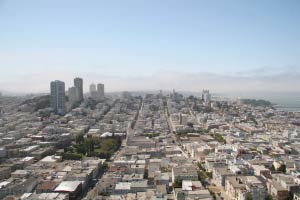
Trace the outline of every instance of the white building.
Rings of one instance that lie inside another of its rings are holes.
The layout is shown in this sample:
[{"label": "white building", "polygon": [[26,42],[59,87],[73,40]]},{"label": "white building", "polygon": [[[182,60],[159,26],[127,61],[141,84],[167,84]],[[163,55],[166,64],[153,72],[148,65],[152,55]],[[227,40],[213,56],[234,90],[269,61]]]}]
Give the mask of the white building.
[{"label": "white building", "polygon": [[90,96],[92,99],[97,101],[102,100],[105,98],[104,89],[104,84],[101,83],[97,84],[97,89],[96,86],[94,83],[90,85]]},{"label": "white building", "polygon": [[90,96],[93,100],[97,100],[97,94],[96,85],[93,83],[91,84],[89,90],[90,88]]},{"label": "white building", "polygon": [[56,81],[52,81],[50,85],[50,91],[51,93],[50,98],[51,106],[56,113],[59,114],[64,114],[66,109],[65,108],[65,83],[61,81],[57,80]]},{"label": "white building", "polygon": [[68,93],[69,101],[71,105],[73,105],[77,102],[79,101],[79,95],[78,91],[76,87],[71,87],[70,89],[69,87]]},{"label": "white building", "polygon": [[202,93],[202,98],[204,101],[205,102],[210,102],[211,100],[211,96],[209,92],[209,90],[203,90]]}]

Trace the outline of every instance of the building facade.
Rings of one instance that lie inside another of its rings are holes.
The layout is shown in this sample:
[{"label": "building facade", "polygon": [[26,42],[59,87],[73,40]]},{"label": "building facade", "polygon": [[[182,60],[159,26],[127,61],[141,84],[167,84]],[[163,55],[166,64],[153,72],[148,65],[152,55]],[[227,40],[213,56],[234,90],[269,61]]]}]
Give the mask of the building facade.
[{"label": "building facade", "polygon": [[90,96],[93,100],[97,100],[97,92],[96,85],[93,83],[92,83],[89,88],[90,90]]},{"label": "building facade", "polygon": [[77,101],[78,103],[79,97],[80,99],[78,91],[76,87],[72,87],[70,88],[69,88],[68,92],[69,102],[72,104],[70,105],[74,105]]},{"label": "building facade", "polygon": [[105,95],[104,94],[104,84],[100,83],[98,84],[97,85],[97,90],[99,97],[100,100],[104,99]]},{"label": "building facade", "polygon": [[50,84],[50,88],[51,92],[50,97],[50,102],[51,106],[53,109],[55,113],[60,114],[64,114],[66,109],[65,108],[65,83],[61,81],[57,80],[56,81],[52,81]]},{"label": "building facade", "polygon": [[202,100],[204,100],[204,102],[210,102],[211,100],[211,95],[209,91],[210,90],[203,90],[202,93]]},{"label": "building facade", "polygon": [[77,90],[78,94],[78,101],[81,101],[79,102],[83,101],[83,80],[82,78],[78,78],[78,77],[74,79],[74,85]]}]

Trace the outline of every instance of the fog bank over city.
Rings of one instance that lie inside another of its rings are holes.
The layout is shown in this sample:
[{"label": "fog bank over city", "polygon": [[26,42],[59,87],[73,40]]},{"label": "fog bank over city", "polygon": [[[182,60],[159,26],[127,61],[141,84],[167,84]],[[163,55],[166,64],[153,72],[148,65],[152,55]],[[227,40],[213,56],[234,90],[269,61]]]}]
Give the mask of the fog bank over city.
[{"label": "fog bank over city", "polygon": [[100,81],[106,84],[108,92],[127,91],[171,90],[174,89],[181,91],[199,92],[204,88],[208,88],[213,91],[220,93],[232,93],[230,94],[268,92],[272,93],[283,92],[300,92],[300,76],[299,67],[294,66],[280,68],[264,67],[249,71],[243,70],[234,73],[224,74],[220,74],[209,72],[198,72],[194,73],[190,72],[185,73],[179,72],[162,70],[152,74],[137,76],[135,72],[133,76],[119,74],[111,75],[107,75],[100,69],[93,72],[86,72],[56,71],[46,70],[49,72],[27,73],[24,71],[14,76],[14,78],[7,79],[4,74],[1,74],[0,89],[4,93],[47,93],[49,90],[49,82],[52,80],[65,80],[66,85],[71,85],[74,76],[79,76],[83,77],[85,85],[84,91],[88,92],[88,85]]}]

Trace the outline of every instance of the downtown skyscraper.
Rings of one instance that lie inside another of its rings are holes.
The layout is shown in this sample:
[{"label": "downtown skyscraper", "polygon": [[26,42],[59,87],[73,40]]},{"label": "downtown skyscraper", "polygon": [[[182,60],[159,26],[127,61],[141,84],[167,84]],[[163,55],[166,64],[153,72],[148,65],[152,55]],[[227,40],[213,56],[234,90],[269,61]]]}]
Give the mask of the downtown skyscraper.
[{"label": "downtown skyscraper", "polygon": [[82,102],[84,98],[83,97],[83,79],[78,77],[74,79],[74,86],[69,88],[68,91],[69,103],[71,104],[71,108],[72,107],[78,103],[80,103]]},{"label": "downtown skyscraper", "polygon": [[65,104],[65,83],[61,81],[57,80],[56,81],[52,81],[50,84],[50,102],[51,106],[55,113],[63,115],[66,111]]},{"label": "downtown skyscraper", "polygon": [[104,89],[104,84],[100,83],[97,84],[97,88],[98,96],[99,100],[103,100],[105,98]]},{"label": "downtown skyscraper", "polygon": [[83,101],[83,79],[78,77],[74,79],[74,86],[76,87],[78,95],[78,101],[81,102]]},{"label": "downtown skyscraper", "polygon": [[105,99],[104,86],[104,84],[100,83],[97,84],[97,88],[96,86],[93,82],[90,86],[90,96],[93,100],[97,101],[101,101]]}]

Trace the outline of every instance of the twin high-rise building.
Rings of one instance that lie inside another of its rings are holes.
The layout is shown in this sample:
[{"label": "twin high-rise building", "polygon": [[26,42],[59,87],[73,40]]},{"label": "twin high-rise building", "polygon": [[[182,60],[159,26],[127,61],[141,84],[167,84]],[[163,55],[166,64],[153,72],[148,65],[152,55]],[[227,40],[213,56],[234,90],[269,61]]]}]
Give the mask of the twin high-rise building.
[{"label": "twin high-rise building", "polygon": [[91,84],[90,87],[90,95],[92,99],[97,101],[102,100],[104,100],[105,96],[104,89],[104,84],[100,83],[98,84],[97,85],[97,89],[95,84]]},{"label": "twin high-rise building", "polygon": [[50,84],[50,92],[51,90],[50,98],[50,102],[51,106],[53,109],[55,113],[63,115],[63,113],[64,115],[66,110],[65,105],[65,83],[61,81],[57,80],[56,81],[52,81]]}]

